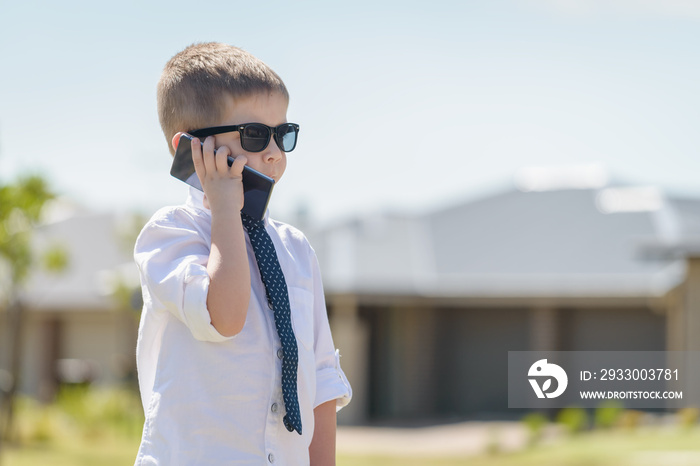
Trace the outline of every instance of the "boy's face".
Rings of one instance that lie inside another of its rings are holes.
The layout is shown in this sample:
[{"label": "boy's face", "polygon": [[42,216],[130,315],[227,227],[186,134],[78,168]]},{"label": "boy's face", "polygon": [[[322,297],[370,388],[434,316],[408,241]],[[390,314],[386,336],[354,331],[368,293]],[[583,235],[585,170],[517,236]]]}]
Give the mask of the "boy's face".
[{"label": "boy's face", "polygon": [[[287,98],[278,92],[267,94],[256,94],[235,99],[228,95],[224,97],[227,101],[223,119],[215,126],[236,125],[251,123],[262,123],[271,127],[275,127],[288,121],[286,115],[288,104]],[[248,161],[247,165],[279,182],[286,168],[287,161],[285,152],[281,151],[273,138],[262,152],[248,152],[241,147],[240,134],[236,131],[215,135],[215,148],[227,146],[233,156],[245,155]]]}]

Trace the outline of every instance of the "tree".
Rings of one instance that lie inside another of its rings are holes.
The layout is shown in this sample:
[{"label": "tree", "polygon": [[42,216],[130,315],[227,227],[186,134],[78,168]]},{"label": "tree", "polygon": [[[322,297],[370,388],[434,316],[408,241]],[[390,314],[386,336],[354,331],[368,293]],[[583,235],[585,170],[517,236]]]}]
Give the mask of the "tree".
[{"label": "tree", "polygon": [[7,338],[3,339],[9,347],[11,376],[8,391],[3,394],[0,406],[0,442],[10,434],[12,427],[15,395],[17,390],[20,374],[22,343],[23,306],[21,300],[21,290],[31,271],[40,263],[50,271],[60,271],[66,267],[68,260],[66,252],[59,247],[54,247],[40,254],[32,248],[32,235],[34,227],[40,222],[42,211],[47,202],[54,198],[45,180],[41,176],[36,175],[19,178],[15,183],[0,184],[0,300],[0,307],[6,310]]}]

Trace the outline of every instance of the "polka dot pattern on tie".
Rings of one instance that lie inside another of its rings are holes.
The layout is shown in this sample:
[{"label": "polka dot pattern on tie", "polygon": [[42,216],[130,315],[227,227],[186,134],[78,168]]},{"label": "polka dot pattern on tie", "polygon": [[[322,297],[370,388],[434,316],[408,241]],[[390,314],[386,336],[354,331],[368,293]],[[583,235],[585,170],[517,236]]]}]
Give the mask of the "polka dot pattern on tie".
[{"label": "polka dot pattern on tie", "polygon": [[280,339],[283,351],[282,366],[282,384],[283,398],[286,411],[283,422],[289,432],[296,430],[301,436],[302,430],[301,419],[298,400],[297,389],[298,348],[291,322],[291,312],[286,281],[280,266],[273,242],[265,228],[264,220],[256,220],[245,214],[241,214],[243,224],[248,233],[263,283],[265,287],[269,306],[274,312],[275,325]]}]

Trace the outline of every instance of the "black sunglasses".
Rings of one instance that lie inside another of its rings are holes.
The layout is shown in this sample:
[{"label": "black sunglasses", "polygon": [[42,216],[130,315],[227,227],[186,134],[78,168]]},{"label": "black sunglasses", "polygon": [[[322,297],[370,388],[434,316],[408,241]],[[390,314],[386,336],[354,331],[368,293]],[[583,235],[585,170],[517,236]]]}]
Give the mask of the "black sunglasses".
[{"label": "black sunglasses", "polygon": [[272,127],[259,123],[246,123],[248,124],[211,127],[196,130],[189,132],[189,134],[200,139],[209,136],[234,131],[238,131],[240,135],[241,145],[243,149],[249,152],[261,152],[267,147],[273,134],[278,147],[285,152],[290,152],[295,148],[297,141],[299,129],[299,125],[292,123],[285,123],[276,127]]}]

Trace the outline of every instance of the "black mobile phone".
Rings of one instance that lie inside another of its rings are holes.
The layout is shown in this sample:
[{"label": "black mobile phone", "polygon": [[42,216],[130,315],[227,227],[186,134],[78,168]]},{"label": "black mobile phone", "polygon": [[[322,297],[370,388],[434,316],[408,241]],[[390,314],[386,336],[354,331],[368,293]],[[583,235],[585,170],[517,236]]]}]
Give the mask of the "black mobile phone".
[{"label": "black mobile phone", "polygon": [[[263,218],[268,205],[275,181],[271,178],[245,165],[242,175],[244,194],[244,205],[241,211],[255,219],[259,220]],[[192,159],[191,142],[193,138],[184,133],[180,138],[173,161],[170,174],[174,177],[183,181],[198,190],[204,191],[196,174]],[[233,164],[234,158],[229,155],[228,160],[229,167]]]}]

